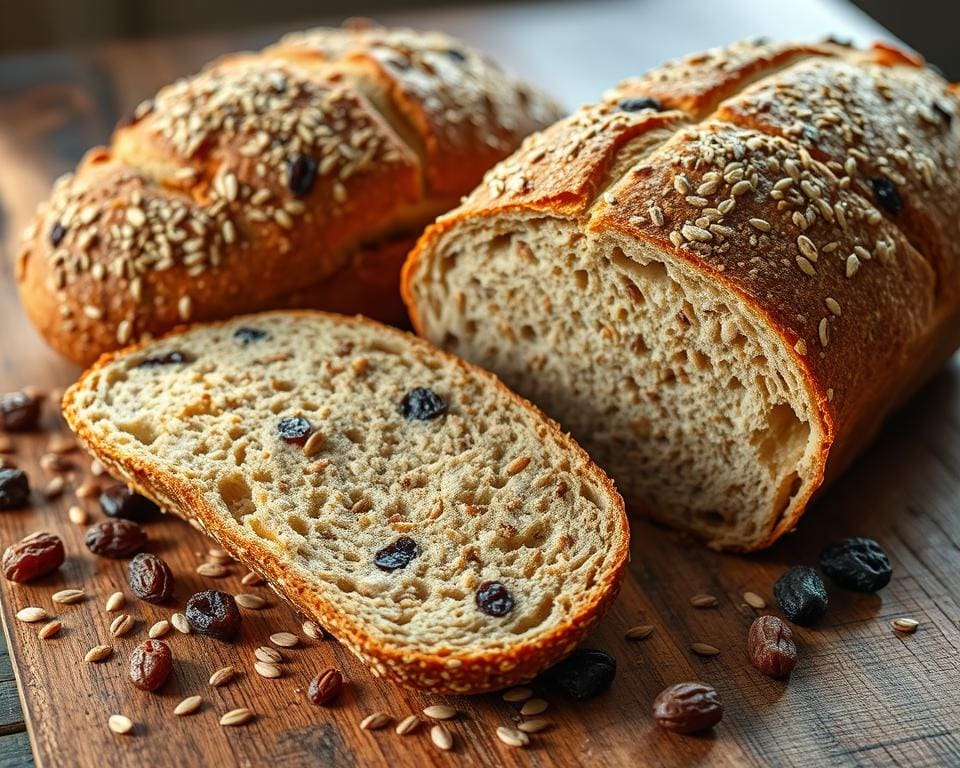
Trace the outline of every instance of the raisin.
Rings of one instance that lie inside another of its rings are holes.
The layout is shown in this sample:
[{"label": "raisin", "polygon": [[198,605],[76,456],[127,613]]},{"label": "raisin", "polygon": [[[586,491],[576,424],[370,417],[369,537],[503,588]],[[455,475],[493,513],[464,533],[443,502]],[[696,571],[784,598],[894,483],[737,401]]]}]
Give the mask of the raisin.
[{"label": "raisin", "polygon": [[663,104],[657,99],[649,97],[637,97],[635,98],[627,98],[620,101],[618,106],[621,111],[628,112],[632,112],[650,109],[658,111],[663,111]]},{"label": "raisin", "polygon": [[154,554],[146,553],[139,553],[130,561],[128,568],[128,579],[131,589],[136,596],[143,600],[153,603],[162,603],[170,599],[173,593],[174,579],[172,572],[166,562]]},{"label": "raisin", "polygon": [[822,580],[813,568],[806,566],[795,566],[786,571],[777,581],[774,586],[774,595],[779,606],[786,616],[794,623],[803,626],[812,625],[821,618],[827,608],[828,597]]},{"label": "raisin", "polygon": [[657,696],[653,704],[653,717],[659,726],[676,733],[687,734],[699,732],[715,726],[722,719],[723,706],[717,691],[711,686],[698,682],[683,682],[668,687]]},{"label": "raisin", "polygon": [[137,688],[147,691],[154,691],[161,687],[168,678],[172,669],[173,658],[169,646],[161,640],[148,639],[135,648],[131,655],[129,667],[130,678]]},{"label": "raisin", "polygon": [[89,527],[85,536],[85,544],[94,554],[117,559],[129,557],[143,547],[147,540],[147,534],[139,525],[134,522],[123,519],[112,519],[102,521]]},{"label": "raisin", "polygon": [[430,388],[418,387],[409,391],[402,399],[400,405],[400,412],[403,417],[409,420],[430,420],[447,413],[448,407],[445,401]]},{"label": "raisin", "polygon": [[29,503],[30,492],[29,479],[24,470],[9,468],[0,468],[0,510],[11,510],[23,508]]},{"label": "raisin", "polygon": [[792,636],[792,631],[786,623],[776,616],[764,615],[756,618],[749,629],[747,641],[747,655],[753,666],[766,675],[773,678],[782,678],[788,676],[797,663],[797,649]]},{"label": "raisin", "polygon": [[376,553],[374,560],[375,565],[382,570],[390,572],[404,568],[415,558],[420,555],[420,548],[414,540],[406,536],[401,536],[394,542]]},{"label": "raisin", "polygon": [[541,675],[542,682],[575,700],[580,701],[595,697],[607,690],[615,678],[617,666],[615,658],[603,651],[592,649],[578,649],[563,660],[549,669]]},{"label": "raisin", "polygon": [[446,55],[458,62],[465,62],[467,58],[466,54],[462,51],[458,49],[452,48],[445,51]]},{"label": "raisin", "polygon": [[876,177],[868,180],[872,188],[877,201],[889,214],[896,215],[903,209],[903,200],[895,184],[885,177]]},{"label": "raisin", "polygon": [[14,392],[4,395],[0,400],[0,428],[10,432],[30,431],[36,428],[41,414],[41,406],[39,400],[30,396],[23,392]]},{"label": "raisin", "polygon": [[53,247],[59,246],[63,239],[66,233],[66,229],[59,221],[54,223],[50,231],[49,236],[50,242]]},{"label": "raisin", "polygon": [[820,555],[820,564],[823,571],[840,587],[870,594],[888,585],[892,575],[892,569],[887,555],[876,541],[866,538],[855,537],[840,540],[826,547]]},{"label": "raisin", "polygon": [[195,594],[188,600],[185,611],[189,624],[196,632],[222,640],[230,640],[238,634],[242,619],[241,614],[232,595],[216,590],[209,590]]},{"label": "raisin", "polygon": [[191,358],[185,353],[178,350],[175,350],[164,354],[148,357],[139,363],[138,368],[150,368],[191,362]]},{"label": "raisin", "polygon": [[277,432],[281,439],[285,442],[302,446],[306,443],[312,431],[312,426],[308,420],[300,416],[285,418],[279,421],[277,427]]},{"label": "raisin", "polygon": [[243,347],[253,343],[266,339],[269,335],[266,331],[247,326],[243,326],[238,328],[234,331],[233,336]]},{"label": "raisin", "polygon": [[63,543],[59,537],[47,532],[35,532],[5,550],[2,559],[4,575],[6,579],[16,582],[29,582],[44,576],[54,571],[64,562],[65,554]]},{"label": "raisin", "polygon": [[314,705],[322,706],[332,702],[339,694],[343,687],[343,676],[339,671],[329,668],[315,676],[308,685],[307,696]]},{"label": "raisin", "polygon": [[142,496],[132,491],[124,485],[119,484],[106,488],[99,496],[99,503],[104,514],[112,518],[122,518],[138,522],[142,522],[151,518],[159,509],[154,503]]},{"label": "raisin", "polygon": [[310,156],[301,154],[288,163],[288,186],[292,193],[297,196],[307,195],[313,187],[317,174],[317,162]]},{"label": "raisin", "polygon": [[476,593],[476,602],[481,611],[489,616],[502,617],[511,612],[514,606],[514,601],[510,592],[502,583],[495,581],[486,581],[479,586]]}]

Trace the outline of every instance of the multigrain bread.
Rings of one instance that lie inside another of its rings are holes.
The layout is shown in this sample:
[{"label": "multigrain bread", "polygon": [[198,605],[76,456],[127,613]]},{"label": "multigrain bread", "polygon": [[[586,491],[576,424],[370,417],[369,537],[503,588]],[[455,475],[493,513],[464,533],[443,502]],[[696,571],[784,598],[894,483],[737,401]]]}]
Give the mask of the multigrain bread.
[{"label": "multigrain bread", "polygon": [[[444,693],[473,693],[501,688],[529,678],[571,651],[616,596],[628,554],[628,529],[622,501],[609,479],[558,426],[490,375],[440,351],[418,338],[364,319],[309,312],[277,312],[205,326],[102,358],[64,397],[64,415],[82,442],[101,462],[143,494],[207,532],[227,551],[263,576],[294,606],[329,630],[384,679]],[[480,610],[481,592],[497,604]]]},{"label": "multigrain bread", "polygon": [[413,240],[436,215],[455,206],[493,164],[514,150],[524,136],[558,118],[557,108],[540,93],[497,68],[481,54],[442,34],[356,25],[343,29],[320,29],[289,36],[262,51],[222,57],[199,74],[167,86],[118,125],[109,147],[91,149],[75,173],[62,178],[26,232],[16,271],[23,304],[31,320],[54,348],[77,363],[89,364],[102,352],[163,333],[183,322],[225,318],[240,313],[297,305],[358,312],[394,322],[405,317],[398,287],[400,267]]},{"label": "multigrain bread", "polygon": [[495,167],[466,202],[427,231],[405,267],[404,290],[415,328],[425,337],[489,369],[560,421],[616,480],[629,505],[727,549],[752,550],[766,546],[794,527],[815,492],[844,468],[877,431],[884,417],[914,391],[960,343],[960,136],[956,89],[913,57],[881,44],[864,52],[829,42],[817,45],[744,43],[688,57],[618,86],[601,100],[526,141],[517,154]]}]

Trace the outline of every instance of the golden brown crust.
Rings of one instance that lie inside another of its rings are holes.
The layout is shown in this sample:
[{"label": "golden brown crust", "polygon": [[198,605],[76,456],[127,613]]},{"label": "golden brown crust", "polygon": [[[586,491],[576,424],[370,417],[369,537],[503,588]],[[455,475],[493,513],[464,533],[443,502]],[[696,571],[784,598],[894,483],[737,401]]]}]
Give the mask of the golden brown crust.
[{"label": "golden brown crust", "polygon": [[[316,30],[258,53],[224,56],[197,75],[164,88],[118,128],[109,147],[91,150],[74,174],[59,181],[26,234],[16,271],[26,312],[54,348],[77,362],[90,363],[103,351],[166,332],[179,322],[207,320],[284,305],[280,299],[335,278],[341,289],[326,295],[357,295],[349,265],[358,263],[358,255],[413,233],[454,203],[479,180],[481,173],[516,147],[522,136],[556,118],[556,109],[548,100],[493,67],[481,55],[440,34],[377,29]],[[351,306],[341,301],[335,307],[352,312],[368,309],[373,300]],[[389,62],[400,57],[410,65],[401,72]]]},{"label": "golden brown crust", "polygon": [[85,447],[107,467],[164,508],[200,527],[236,558],[265,577],[284,598],[343,642],[380,677],[398,684],[443,694],[472,694],[498,690],[530,679],[571,652],[600,618],[618,594],[629,557],[629,529],[622,500],[613,483],[560,427],[532,404],[510,391],[494,376],[435,348],[417,337],[375,323],[363,317],[351,318],[306,311],[287,311],[284,315],[322,315],[340,322],[356,322],[375,327],[380,333],[400,336],[408,343],[421,347],[425,354],[441,357],[474,376],[480,376],[522,408],[530,409],[543,423],[544,439],[551,439],[572,455],[573,471],[590,475],[606,492],[623,535],[615,544],[611,564],[593,593],[593,599],[582,612],[534,642],[521,643],[505,652],[497,651],[443,655],[421,652],[407,647],[382,645],[369,637],[361,623],[314,596],[309,586],[271,552],[249,539],[236,537],[206,500],[183,483],[119,451],[117,445],[101,443],[78,415],[75,398],[90,377],[122,356],[135,353],[144,343],[106,354],[69,389],[62,400],[63,415]]}]

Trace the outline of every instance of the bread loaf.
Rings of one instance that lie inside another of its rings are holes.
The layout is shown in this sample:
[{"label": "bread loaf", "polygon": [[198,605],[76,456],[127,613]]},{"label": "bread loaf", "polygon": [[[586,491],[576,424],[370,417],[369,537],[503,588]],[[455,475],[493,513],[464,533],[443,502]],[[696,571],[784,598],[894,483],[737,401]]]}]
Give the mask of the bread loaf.
[{"label": "bread loaf", "polygon": [[223,318],[260,309],[302,305],[358,312],[394,321],[405,317],[398,287],[400,265],[422,227],[478,183],[484,171],[516,148],[521,138],[559,117],[555,106],[541,94],[493,66],[484,56],[441,34],[367,27],[320,29],[288,37],[262,51],[221,57],[200,74],[167,86],[116,128],[110,146],[91,149],[74,174],[62,178],[26,233],[16,272],[25,311],[52,347],[78,363],[91,363],[100,353],[162,333],[183,322]]},{"label": "bread loaf", "polygon": [[880,44],[865,52],[829,42],[816,45],[746,43],[689,57],[621,84],[596,103],[527,140],[517,154],[497,165],[464,204],[429,228],[405,267],[404,289],[415,327],[422,335],[489,369],[560,421],[612,476],[635,509],[702,536],[715,547],[754,551],[794,528],[815,492],[844,468],[877,431],[884,417],[914,391],[960,343],[960,136],[956,89],[916,58]]},{"label": "bread loaf", "polygon": [[83,443],[104,465],[160,505],[206,531],[232,555],[263,575],[281,595],[344,642],[377,674],[395,682],[443,693],[472,693],[501,688],[529,678],[571,651],[616,596],[628,554],[628,530],[622,500],[607,477],[556,425],[489,375],[444,353],[418,338],[365,320],[318,313],[266,313],[194,329],[102,358],[64,397],[64,415]]}]

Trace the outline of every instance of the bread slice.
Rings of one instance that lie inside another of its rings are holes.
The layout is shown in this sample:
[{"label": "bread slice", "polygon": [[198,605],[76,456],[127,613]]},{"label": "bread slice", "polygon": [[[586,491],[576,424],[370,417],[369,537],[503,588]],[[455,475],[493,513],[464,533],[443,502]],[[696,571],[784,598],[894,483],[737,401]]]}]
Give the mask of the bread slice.
[{"label": "bread slice", "polygon": [[[63,408],[70,427],[101,462],[158,504],[206,531],[234,556],[264,576],[282,596],[341,640],[379,676],[436,693],[474,693],[498,689],[528,679],[572,650],[616,596],[628,555],[629,535],[622,500],[609,479],[557,425],[490,375],[434,348],[423,340],[365,319],[310,312],[274,312],[195,328],[104,357],[66,393]],[[299,417],[309,421],[311,432],[297,435],[304,446],[280,438],[280,421]],[[499,599],[487,613],[479,608],[478,593],[482,587]],[[490,582],[503,584],[509,599]]]}]

